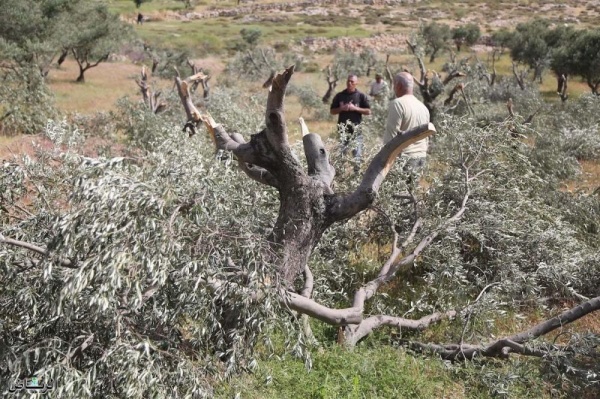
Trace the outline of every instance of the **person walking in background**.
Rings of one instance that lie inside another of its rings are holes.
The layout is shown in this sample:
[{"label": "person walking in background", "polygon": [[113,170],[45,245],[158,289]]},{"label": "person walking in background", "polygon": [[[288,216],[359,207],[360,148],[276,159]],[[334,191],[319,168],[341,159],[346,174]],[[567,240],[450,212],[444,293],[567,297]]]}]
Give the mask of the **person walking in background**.
[{"label": "person walking in background", "polygon": [[[430,113],[424,104],[413,95],[413,77],[410,73],[402,72],[395,75],[393,88],[396,98],[389,103],[387,120],[384,138],[384,144],[393,139],[397,134],[401,134],[410,129],[430,122]],[[404,164],[404,171],[408,176],[407,184],[411,190],[416,187],[420,173],[425,165],[428,147],[428,137],[410,145],[402,152],[401,159]]]},{"label": "person walking in background", "polygon": [[333,99],[330,109],[331,115],[338,115],[338,130],[340,134],[343,155],[347,153],[350,144],[354,139],[356,142],[356,147],[352,150],[356,163],[354,166],[355,173],[359,170],[361,161],[363,140],[361,130],[362,115],[371,115],[370,105],[367,96],[357,89],[358,81],[358,76],[351,74],[347,77],[346,89],[336,94]]},{"label": "person walking in background", "polygon": [[388,91],[388,87],[387,82],[383,79],[383,75],[378,72],[375,76],[375,80],[371,84],[370,89],[368,94],[376,100],[383,99],[386,95]]}]

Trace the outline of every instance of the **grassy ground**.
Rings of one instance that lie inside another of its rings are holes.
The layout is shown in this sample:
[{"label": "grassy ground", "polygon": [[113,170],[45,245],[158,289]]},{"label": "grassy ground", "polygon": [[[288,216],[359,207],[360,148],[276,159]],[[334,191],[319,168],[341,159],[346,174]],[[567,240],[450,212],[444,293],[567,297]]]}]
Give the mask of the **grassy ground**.
[{"label": "grassy ground", "polygon": [[[466,363],[449,363],[433,357],[410,353],[397,345],[398,336],[390,330],[379,331],[366,342],[349,351],[335,343],[333,330],[317,321],[312,321],[313,331],[323,346],[312,352],[310,372],[304,360],[289,355],[265,352],[259,355],[259,367],[252,374],[245,374],[217,385],[216,397],[230,398],[238,394],[243,398],[411,398],[451,398],[455,399],[508,398],[520,399],[527,398],[567,398],[566,387],[561,380],[549,377],[547,364],[543,360],[513,356],[508,360],[477,360]],[[526,312],[526,316],[513,313],[496,318],[490,337],[505,336],[526,329],[548,317],[536,311]],[[460,329],[462,321],[444,322],[422,334],[420,340],[431,342],[443,342],[449,331]],[[578,332],[598,331],[600,316],[591,316],[571,326]],[[578,392],[580,398],[595,398],[594,390]],[[560,343],[562,338],[567,337],[566,331],[558,330],[553,334]],[[274,341],[283,341],[282,337],[275,335]],[[550,311],[555,314],[563,309],[558,308]],[[418,340],[418,335],[414,337],[402,337]]]},{"label": "grassy ground", "polygon": [[56,97],[57,106],[64,112],[70,112],[91,113],[113,109],[116,100],[124,96],[141,97],[134,79],[139,77],[141,70],[141,66],[130,63],[115,62],[111,63],[101,63],[96,67],[88,70],[85,75],[86,83],[80,83],[74,82],[79,73],[77,63],[67,58],[60,68],[52,70],[49,74],[48,84]]}]

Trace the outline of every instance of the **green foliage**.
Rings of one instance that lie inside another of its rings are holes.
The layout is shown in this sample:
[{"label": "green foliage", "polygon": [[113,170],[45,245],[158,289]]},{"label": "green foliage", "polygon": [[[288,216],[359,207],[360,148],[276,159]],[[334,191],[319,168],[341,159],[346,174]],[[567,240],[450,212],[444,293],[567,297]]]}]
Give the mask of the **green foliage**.
[{"label": "green foliage", "polygon": [[514,33],[505,28],[502,28],[493,32],[491,36],[492,41],[495,46],[502,48],[508,48],[510,45]]},{"label": "green foliage", "polygon": [[305,112],[312,112],[313,119],[318,120],[327,120],[330,116],[328,104],[324,104],[321,97],[313,88],[309,87],[291,85],[288,86],[287,95],[293,95],[297,97],[298,101],[301,105],[301,115]]},{"label": "green foliage", "polygon": [[245,29],[245,28],[240,31],[243,40],[251,47],[255,47],[258,43],[263,32],[259,29]]},{"label": "green foliage", "polygon": [[536,19],[530,22],[518,24],[509,45],[511,52],[511,57],[516,61],[524,63],[534,70],[534,79],[541,77],[542,72],[547,66],[549,62],[550,50],[544,38],[544,36],[548,28],[549,22],[541,19]]},{"label": "green foliage", "polygon": [[262,31],[257,28],[242,28],[240,31],[241,40],[237,40],[230,45],[231,50],[240,52],[253,49],[257,46],[260,39],[262,35]]},{"label": "green foliage", "polygon": [[134,146],[137,147],[150,150],[160,145],[163,140],[163,136],[168,130],[173,128],[169,122],[150,111],[144,103],[139,101],[133,102],[128,98],[122,98],[117,102],[118,108],[113,114],[113,117],[116,122],[114,128],[124,133]]},{"label": "green foliage", "polygon": [[426,54],[430,54],[430,62],[434,62],[439,51],[447,49],[449,41],[451,37],[451,31],[449,26],[445,24],[433,21],[421,27],[420,33],[426,45]]},{"label": "green foliage", "polygon": [[58,0],[23,1],[7,0],[1,0],[0,7],[4,10],[0,18],[0,52],[2,59],[9,59],[23,66],[36,65],[43,76],[47,74],[49,66],[62,44],[63,32],[62,18],[72,12],[74,7],[77,7],[78,1]]},{"label": "green foliage", "polygon": [[371,50],[367,49],[360,52],[349,52],[340,50],[336,51],[332,64],[332,74],[339,79],[345,79],[350,74],[354,74],[360,77],[369,75],[367,73],[382,67],[382,63],[377,60],[375,53]]},{"label": "green foliage", "polygon": [[253,379],[234,380],[230,385],[217,393],[217,397],[233,397],[237,392],[241,397],[254,398],[313,398],[317,399],[350,398],[428,398],[450,393],[461,388],[445,373],[445,366],[441,361],[433,360],[413,359],[402,350],[384,350],[380,348],[361,347],[353,351],[347,351],[341,347],[329,346],[323,351],[314,354],[311,371],[307,372],[302,362],[289,357],[281,359],[274,358],[264,362]]},{"label": "green foliage", "polygon": [[457,51],[460,51],[463,44],[470,46],[476,43],[479,38],[480,38],[481,34],[479,26],[475,24],[465,24],[452,29],[451,31],[454,42],[457,47]]},{"label": "green foliage", "polygon": [[568,47],[569,51],[572,56],[571,70],[575,74],[583,77],[590,88],[595,95],[600,95],[600,29],[588,31],[580,35],[572,45],[572,47]]},{"label": "green foliage", "polygon": [[[200,140],[181,146],[185,137],[178,129],[164,132],[161,142],[145,155],[143,164],[135,164],[122,157],[91,159],[77,155],[78,132],[65,124],[52,124],[46,133],[57,145],[66,145],[68,150],[60,155],[61,168],[47,164],[45,158],[25,160],[24,169],[32,186],[45,187],[31,205],[37,215],[16,226],[3,225],[3,234],[34,242],[45,242],[54,256],[32,265],[26,252],[0,249],[0,263],[3,284],[12,281],[18,284],[2,291],[2,335],[7,338],[2,349],[2,379],[6,381],[34,373],[40,377],[53,378],[56,383],[55,393],[63,398],[114,397],[211,397],[210,375],[214,373],[226,375],[252,365],[250,353],[260,335],[268,331],[265,322],[274,318],[268,315],[276,304],[266,291],[259,305],[245,296],[242,286],[253,287],[269,267],[261,258],[263,241],[245,229],[250,227],[260,233],[265,225],[237,224],[249,205],[241,202],[237,212],[226,205],[227,189],[239,185],[240,193],[247,184],[228,164],[214,163],[208,146]],[[258,218],[267,221],[273,217],[268,205],[273,199],[269,192],[257,191],[250,201]],[[237,272],[226,265],[230,256],[239,266],[240,283],[208,287],[202,281]],[[18,194],[22,184],[16,173],[9,183],[11,192]],[[68,258],[77,263],[78,269],[61,268],[59,258]],[[51,208],[49,203],[69,199],[61,209]],[[16,333],[26,326],[26,335]],[[180,396],[172,396],[176,385]],[[213,250],[230,240],[229,245]],[[184,166],[180,157],[188,158]],[[171,234],[183,238],[172,240]],[[38,184],[51,182],[47,187]]]},{"label": "green foliage", "polygon": [[288,53],[283,55],[278,54],[273,47],[256,47],[246,51],[238,51],[228,63],[225,70],[226,76],[222,82],[229,86],[235,85],[236,81],[252,78],[258,79],[262,82],[266,81],[272,71],[279,71],[294,64],[296,72],[303,68],[303,57],[298,54],[292,54]]},{"label": "green foliage", "polygon": [[37,134],[42,131],[48,119],[56,117],[58,113],[54,105],[54,98],[36,67],[16,67],[11,69],[0,69],[0,79],[3,83],[0,87],[0,132],[7,135],[23,134]]},{"label": "green foliage", "polygon": [[[273,275],[273,266],[263,258],[267,235],[275,218],[276,193],[246,179],[227,155],[215,160],[211,142],[201,134],[189,140],[181,130],[182,113],[165,114],[163,120],[139,105],[123,100],[116,118],[141,155],[88,158],[80,156],[81,130],[66,123],[49,123],[46,135],[58,146],[49,153],[41,151],[36,159],[17,159],[4,166],[2,206],[7,209],[39,187],[29,208],[33,214],[20,221],[2,218],[2,235],[47,246],[51,255],[37,262],[23,249],[0,246],[2,334],[8,345],[1,347],[3,380],[31,374],[54,378],[60,397],[174,397],[172,388],[178,386],[177,397],[212,397],[256,390],[255,396],[360,397],[431,397],[457,375],[481,397],[525,395],[531,382],[525,369],[491,368],[489,364],[454,366],[449,371],[438,361],[411,360],[401,352],[363,347],[352,353],[330,348],[333,330],[314,324],[318,339],[326,344],[321,352],[308,352],[297,323],[267,290],[258,302],[246,293]],[[532,149],[509,136],[506,124],[490,121],[485,127],[475,127],[472,118],[442,113],[426,176],[429,186],[419,192],[418,214],[425,224],[415,239],[420,239],[454,214],[466,193],[461,163],[470,165],[470,176],[481,175],[470,183],[470,197],[463,221],[444,230],[403,279],[368,303],[368,314],[390,313],[418,317],[436,310],[464,306],[492,282],[494,286],[479,299],[472,323],[451,322],[435,334],[438,340],[457,342],[465,328],[470,339],[485,341],[495,330],[492,315],[555,298],[593,294],[599,284],[597,228],[589,223],[600,218],[598,197],[561,194],[531,157]],[[358,285],[375,276],[385,256],[390,219],[404,239],[411,227],[413,207],[394,197],[407,189],[400,167],[394,168],[376,202],[378,211],[334,226],[324,236],[310,262],[315,276],[315,299],[328,306],[344,306]],[[263,127],[264,94],[256,97],[242,96],[238,90],[218,89],[207,105],[211,114],[231,131],[254,133]],[[332,150],[332,159],[338,171],[336,191],[350,191],[358,182],[358,175],[345,173],[350,161]],[[255,370],[255,379],[225,389],[218,381],[242,370]],[[418,336],[402,331],[397,336],[375,335],[374,342],[398,342]],[[275,338],[283,337],[284,364],[271,355]],[[546,360],[560,371],[571,357],[563,352]],[[367,245],[380,246],[381,256],[362,257]],[[61,268],[61,258],[75,262],[79,269]],[[367,158],[379,148],[368,140]],[[537,373],[555,373],[550,368],[534,367]],[[289,353],[304,357],[304,362],[288,359]],[[579,337],[573,343],[592,342]]]},{"label": "green foliage", "polygon": [[119,16],[111,14],[104,3],[90,3],[84,2],[63,18],[62,23],[66,28],[63,34],[63,48],[70,50],[79,65],[80,74],[76,81],[83,82],[85,71],[107,60],[109,55],[119,49],[121,45],[131,39],[133,34],[132,28],[120,21]]}]

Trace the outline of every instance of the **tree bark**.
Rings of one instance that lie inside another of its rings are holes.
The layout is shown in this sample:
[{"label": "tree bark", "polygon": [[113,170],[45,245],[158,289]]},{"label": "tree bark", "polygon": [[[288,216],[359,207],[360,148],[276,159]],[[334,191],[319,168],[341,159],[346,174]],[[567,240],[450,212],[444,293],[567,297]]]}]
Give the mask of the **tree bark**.
[{"label": "tree bark", "polygon": [[68,55],[69,50],[67,49],[65,50],[63,50],[57,61],[59,68],[66,59]]}]

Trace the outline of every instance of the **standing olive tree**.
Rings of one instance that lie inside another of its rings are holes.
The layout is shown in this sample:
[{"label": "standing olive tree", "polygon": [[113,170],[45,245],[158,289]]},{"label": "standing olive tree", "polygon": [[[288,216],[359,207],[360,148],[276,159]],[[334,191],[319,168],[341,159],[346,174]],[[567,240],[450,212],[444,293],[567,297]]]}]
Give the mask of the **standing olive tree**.
[{"label": "standing olive tree", "polygon": [[452,35],[452,39],[456,46],[458,52],[460,52],[463,45],[471,46],[476,43],[479,39],[481,35],[480,29],[477,24],[465,24],[452,29],[451,31]]},{"label": "standing olive tree", "polygon": [[51,64],[60,51],[63,35],[62,17],[67,14],[77,5],[78,1],[55,0],[25,1],[1,0],[0,6],[3,11],[0,17],[0,58],[16,63],[22,67],[29,67],[34,66],[38,68],[42,76],[47,76]]},{"label": "standing olive tree", "polygon": [[585,81],[593,94],[597,96],[600,95],[600,29],[591,30],[579,35],[576,40],[567,46],[567,52],[572,55],[572,69],[573,73],[582,77]]},{"label": "standing olive tree", "polygon": [[83,2],[70,13],[65,15],[61,25],[65,27],[63,48],[70,50],[79,67],[79,74],[76,81],[81,83],[85,82],[85,71],[107,61],[111,53],[117,51],[123,43],[131,37],[132,33],[131,27],[120,21],[118,16],[109,12],[106,4],[91,2]]},{"label": "standing olive tree", "polygon": [[448,43],[452,36],[450,28],[448,25],[442,23],[438,23],[434,21],[422,27],[420,32],[426,45],[426,54],[430,54],[430,62],[434,62],[439,52],[448,48]]},{"label": "standing olive tree", "polygon": [[548,21],[540,19],[536,19],[530,22],[518,24],[515,31],[512,35],[509,44],[512,59],[525,64],[534,71],[532,80],[541,80],[544,71],[549,65],[551,49],[545,39],[549,25]]}]

